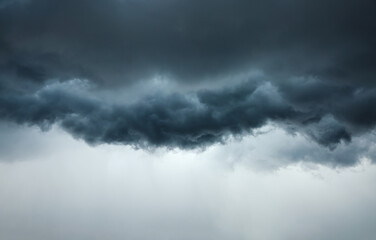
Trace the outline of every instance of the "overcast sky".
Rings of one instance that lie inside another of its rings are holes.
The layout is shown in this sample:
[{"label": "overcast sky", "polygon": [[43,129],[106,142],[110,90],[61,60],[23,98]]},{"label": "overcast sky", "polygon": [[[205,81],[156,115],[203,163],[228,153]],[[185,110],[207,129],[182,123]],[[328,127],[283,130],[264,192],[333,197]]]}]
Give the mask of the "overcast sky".
[{"label": "overcast sky", "polygon": [[376,177],[376,79],[376,0],[262,0],[64,0],[0,0],[0,239],[12,240],[89,239],[242,239],[363,239],[376,239],[376,196],[374,184]]}]

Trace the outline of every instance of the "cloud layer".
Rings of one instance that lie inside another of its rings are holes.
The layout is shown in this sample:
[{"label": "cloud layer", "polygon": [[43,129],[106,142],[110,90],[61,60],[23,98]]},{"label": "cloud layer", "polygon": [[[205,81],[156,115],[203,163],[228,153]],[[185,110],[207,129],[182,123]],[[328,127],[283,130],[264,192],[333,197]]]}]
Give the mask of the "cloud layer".
[{"label": "cloud layer", "polygon": [[[43,128],[55,123],[74,135],[92,144],[103,143],[125,144],[139,147],[202,148],[214,143],[223,142],[230,136],[242,136],[272,121],[292,133],[299,132],[325,147],[333,149],[342,142],[349,143],[354,136],[359,136],[372,130],[376,123],[376,83],[375,79],[376,33],[376,3],[372,0],[349,1],[327,0],[305,2],[293,0],[283,1],[270,0],[262,1],[194,1],[172,0],[150,1],[145,0],[133,1],[70,0],[64,1],[49,0],[0,1],[0,118],[23,124],[37,125]],[[126,89],[136,85],[141,89],[142,83],[161,75],[173,83],[174,88],[157,93],[142,95],[137,100],[121,104],[108,99],[104,100],[97,94],[100,88],[113,92],[118,88]],[[80,89],[85,78],[89,85],[95,85],[96,89]],[[252,70],[260,73],[258,77],[250,77]]]},{"label": "cloud layer", "polygon": [[168,0],[154,1],[143,0],[139,1],[68,0],[63,2],[55,0],[38,0],[10,1],[2,1],[0,24],[0,50],[2,54],[2,65],[18,77],[38,81],[52,77],[62,77],[84,75],[105,84],[131,82],[156,74],[168,75],[176,80],[194,82],[208,79],[212,81],[220,76],[249,70],[249,68],[259,69],[279,77],[284,81],[286,77],[312,75],[334,81],[367,84],[374,85],[375,43],[375,17],[376,5],[373,0],[345,1],[334,0],[304,1],[290,0],[281,2],[276,0],[256,1],[235,0],[230,2],[213,0],[199,1]]},{"label": "cloud layer", "polygon": [[142,98],[135,103],[118,105],[114,103],[108,103],[89,95],[89,91],[79,88],[80,80],[61,83],[55,83],[48,85],[32,94],[17,95],[12,93],[8,95],[4,94],[0,99],[0,112],[3,118],[20,123],[25,123],[45,127],[57,122],[66,130],[90,143],[118,143],[138,146],[161,146],[187,148],[201,147],[218,142],[222,142],[229,135],[240,136],[264,125],[268,122],[272,121],[286,125],[289,130],[303,132],[320,144],[331,148],[342,141],[351,141],[351,134],[343,123],[337,121],[330,112],[324,112],[316,110],[299,110],[282,98],[275,88],[270,84],[247,81],[235,87],[216,90],[202,90],[184,95],[180,94],[158,94]]}]

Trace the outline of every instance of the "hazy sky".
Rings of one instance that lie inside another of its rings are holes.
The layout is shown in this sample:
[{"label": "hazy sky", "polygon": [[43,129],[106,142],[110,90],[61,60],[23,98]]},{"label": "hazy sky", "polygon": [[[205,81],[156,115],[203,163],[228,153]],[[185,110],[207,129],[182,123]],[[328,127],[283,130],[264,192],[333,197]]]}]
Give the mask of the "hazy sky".
[{"label": "hazy sky", "polygon": [[0,0],[0,239],[8,240],[163,239],[283,239],[376,239],[376,196],[374,185],[376,178],[376,107],[376,2],[372,0],[318,0],[314,1],[284,0],[64,0]]}]

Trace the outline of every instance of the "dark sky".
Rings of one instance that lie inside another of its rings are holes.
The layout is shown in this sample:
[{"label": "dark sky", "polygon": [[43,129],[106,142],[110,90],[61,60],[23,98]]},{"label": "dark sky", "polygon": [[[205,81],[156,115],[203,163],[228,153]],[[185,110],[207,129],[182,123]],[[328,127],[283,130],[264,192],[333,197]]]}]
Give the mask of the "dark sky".
[{"label": "dark sky", "polygon": [[[94,0],[1,0],[0,5],[0,115],[2,120],[47,128],[56,123],[75,137],[80,138],[91,144],[107,143],[122,144],[145,148],[163,147],[187,149],[202,148],[215,143],[225,143],[229,136],[244,136],[269,123],[276,124],[292,134],[301,133],[323,148],[333,151],[340,144],[351,144],[353,138],[372,131],[376,123],[376,82],[374,78],[376,69],[376,2],[372,0],[319,0],[315,1],[281,0],[248,1],[196,0],[112,0],[108,1]],[[163,77],[170,87],[149,92],[151,80]],[[103,90],[113,97],[102,97]],[[118,93],[119,88],[124,90],[124,96]]]}]

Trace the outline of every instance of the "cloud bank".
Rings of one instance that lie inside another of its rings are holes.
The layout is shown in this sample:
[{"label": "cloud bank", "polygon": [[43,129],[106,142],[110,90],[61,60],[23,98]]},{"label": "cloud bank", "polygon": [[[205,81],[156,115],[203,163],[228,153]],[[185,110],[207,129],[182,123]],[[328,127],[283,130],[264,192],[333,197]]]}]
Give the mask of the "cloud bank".
[{"label": "cloud bank", "polygon": [[[84,139],[90,143],[118,143],[138,146],[161,146],[187,148],[203,147],[217,142],[221,142],[231,135],[238,136],[249,133],[271,121],[286,125],[289,130],[296,131],[301,131],[320,144],[331,148],[342,141],[347,142],[351,140],[351,134],[345,124],[336,120],[331,112],[315,110],[299,110],[283,98],[271,84],[245,82],[235,87],[216,90],[203,90],[184,95],[180,94],[156,95],[145,97],[136,103],[118,105],[105,102],[92,96],[84,89],[78,92],[80,80],[48,85],[32,94],[4,94],[0,99],[0,112],[4,119],[44,127],[57,123],[73,135]],[[349,119],[350,127],[352,119]],[[359,124],[355,121],[353,125]]]},{"label": "cloud bank", "polygon": [[[224,143],[229,136],[242,137],[272,121],[292,133],[301,133],[322,146],[331,149],[342,143],[350,143],[352,139],[372,131],[376,123],[376,83],[375,79],[376,33],[376,2],[371,0],[350,1],[324,0],[304,2],[295,0],[281,1],[271,0],[261,1],[186,1],[180,0],[140,1],[36,0],[14,1],[0,1],[0,115],[2,119],[22,124],[36,125],[43,128],[56,123],[74,136],[93,144],[104,143],[125,144],[137,147],[202,148],[215,143]],[[140,88],[155,76],[162,76],[174,83],[173,89],[139,96],[136,100],[121,104],[101,97],[97,93],[100,88],[114,93],[116,89]],[[84,83],[97,86],[94,90],[79,87]],[[260,77],[249,77],[251,71],[261,72]]]}]

